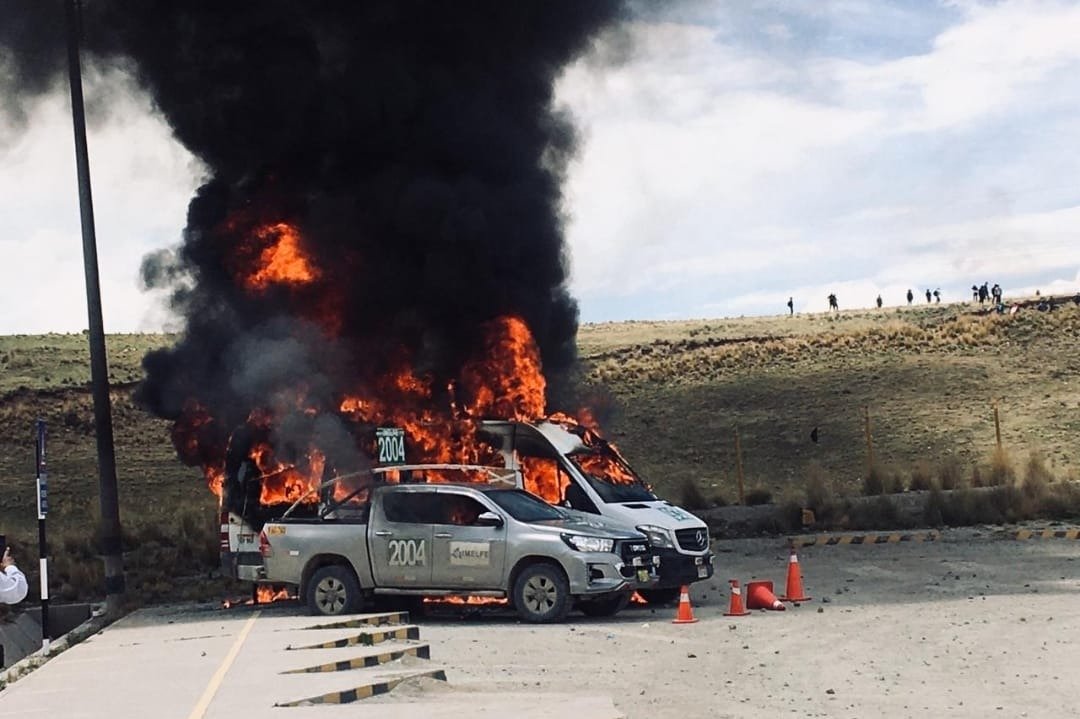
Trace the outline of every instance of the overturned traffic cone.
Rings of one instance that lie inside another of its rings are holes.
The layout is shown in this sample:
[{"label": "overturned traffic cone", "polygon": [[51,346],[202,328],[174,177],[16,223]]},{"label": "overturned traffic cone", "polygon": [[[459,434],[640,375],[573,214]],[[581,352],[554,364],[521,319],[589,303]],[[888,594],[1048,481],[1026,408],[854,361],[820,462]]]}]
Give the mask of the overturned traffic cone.
[{"label": "overturned traffic cone", "polygon": [[738,579],[729,579],[730,589],[730,598],[729,611],[724,614],[724,616],[745,616],[751,614],[744,606]]},{"label": "overturned traffic cone", "polygon": [[811,597],[805,596],[802,581],[800,568],[795,548],[793,545],[790,549],[785,595],[781,597],[782,601],[789,602],[802,602],[809,601]]},{"label": "overturned traffic cone", "polygon": [[785,610],[783,603],[778,599],[773,592],[773,581],[755,581],[747,583],[747,608],[752,609]]},{"label": "overturned traffic cone", "polygon": [[681,587],[679,603],[676,617],[673,621],[674,624],[694,623],[698,621],[693,615],[693,613],[689,597],[689,590],[687,585],[682,585]]}]

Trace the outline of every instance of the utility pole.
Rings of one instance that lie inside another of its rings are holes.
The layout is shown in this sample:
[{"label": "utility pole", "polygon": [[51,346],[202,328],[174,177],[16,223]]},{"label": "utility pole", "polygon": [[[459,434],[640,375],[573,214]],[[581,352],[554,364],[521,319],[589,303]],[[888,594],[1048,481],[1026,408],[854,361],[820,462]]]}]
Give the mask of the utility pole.
[{"label": "utility pole", "polygon": [[111,618],[119,617],[126,588],[123,567],[117,485],[106,350],[102,314],[96,243],[81,75],[79,44],[81,29],[81,0],[66,0],[67,45],[73,121],[89,323],[89,343],[91,366],[91,378],[97,445],[103,555],[105,573],[106,615]]}]

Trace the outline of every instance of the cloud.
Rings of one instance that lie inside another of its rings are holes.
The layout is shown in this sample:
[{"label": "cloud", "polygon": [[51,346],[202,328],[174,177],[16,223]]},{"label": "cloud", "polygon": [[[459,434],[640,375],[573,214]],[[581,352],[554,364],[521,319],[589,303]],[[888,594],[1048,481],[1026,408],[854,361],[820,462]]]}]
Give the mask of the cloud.
[{"label": "cloud", "polygon": [[[146,294],[139,289],[138,267],[145,252],[178,242],[188,202],[202,173],[198,163],[172,138],[169,128],[152,111],[149,100],[136,90],[130,78],[114,69],[104,74],[87,72],[85,92],[89,103],[108,102],[88,128],[88,138],[104,321],[107,332],[161,330],[166,320],[160,295]],[[30,108],[31,125],[3,153],[0,175],[0,253],[5,259],[5,281],[0,284],[0,307],[21,309],[0,314],[0,333],[78,331],[88,326],[81,236],[70,110],[67,97],[60,87]]]},{"label": "cloud", "polygon": [[[1080,92],[1069,78],[1080,70],[1080,8],[1060,3],[952,4],[927,10],[905,26],[923,31],[919,38],[867,21],[881,43],[864,51],[859,43],[803,42],[826,24],[842,35],[854,14],[867,19],[886,4],[849,1],[786,12],[769,3],[750,3],[712,17],[709,24],[637,23],[623,29],[624,54],[613,68],[588,58],[567,71],[558,94],[584,124],[586,144],[567,187],[574,286],[587,320],[779,311],[791,292],[822,298],[836,290],[845,306],[870,305],[879,292],[901,302],[908,288],[942,287],[948,295],[961,295],[975,277],[1011,279],[1033,276],[1070,280],[1080,263],[1078,226],[1080,160],[1060,149],[1080,143]],[[787,29],[747,35],[748,13],[759,26],[764,13]]]}]

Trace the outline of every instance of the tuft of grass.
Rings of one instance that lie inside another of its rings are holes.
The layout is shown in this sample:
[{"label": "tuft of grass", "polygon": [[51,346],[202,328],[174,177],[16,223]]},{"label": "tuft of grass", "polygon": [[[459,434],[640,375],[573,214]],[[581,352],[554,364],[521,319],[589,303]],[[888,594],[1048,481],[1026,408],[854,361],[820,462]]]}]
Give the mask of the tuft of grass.
[{"label": "tuft of grass", "polygon": [[681,482],[679,495],[680,499],[680,505],[684,508],[692,511],[705,509],[710,506],[709,502],[695,480],[691,478],[686,478]]},{"label": "tuft of grass", "polygon": [[886,489],[885,483],[886,479],[885,475],[879,467],[873,466],[864,478],[862,486],[862,494],[865,496],[876,496],[884,494]]},{"label": "tuft of grass", "polygon": [[745,493],[745,501],[748,506],[752,506],[768,504],[772,503],[772,494],[768,489],[760,488],[754,488]]},{"label": "tuft of grass", "polygon": [[1016,474],[1012,460],[1007,450],[1002,447],[997,447],[992,454],[989,467],[989,471],[986,477],[988,486],[1000,487],[1001,486],[1013,486],[1016,482]]},{"label": "tuft of grass", "polygon": [[829,515],[833,514],[835,507],[835,500],[823,467],[818,462],[812,462],[805,469],[805,491],[806,495],[805,506],[813,511],[820,521],[827,521]]},{"label": "tuft of grass", "polygon": [[949,456],[942,460],[937,468],[938,486],[943,490],[950,490],[961,489],[965,487],[965,483],[964,479],[965,475],[962,462],[956,456]]},{"label": "tuft of grass", "polygon": [[915,464],[911,473],[911,478],[908,487],[911,491],[927,491],[935,488],[935,484],[930,463],[925,460],[918,460]]},{"label": "tuft of grass", "polygon": [[944,495],[940,489],[935,486],[930,489],[930,493],[925,504],[923,514],[923,523],[930,527],[942,527],[945,523],[945,516],[948,509]]},{"label": "tuft of grass", "polygon": [[850,528],[860,530],[872,530],[900,528],[902,524],[900,516],[895,504],[888,496],[880,495],[868,502],[862,502],[852,505],[848,513]]},{"label": "tuft of grass", "polygon": [[1041,455],[1033,450],[1029,456],[1025,470],[1025,475],[1021,490],[1026,498],[1037,504],[1043,501],[1048,494],[1054,478]]}]

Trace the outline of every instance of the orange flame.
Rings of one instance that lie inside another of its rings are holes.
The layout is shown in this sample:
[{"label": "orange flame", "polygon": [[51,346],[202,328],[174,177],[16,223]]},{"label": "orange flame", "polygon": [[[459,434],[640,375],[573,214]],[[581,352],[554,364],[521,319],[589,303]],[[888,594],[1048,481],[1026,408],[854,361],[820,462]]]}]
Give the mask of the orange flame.
[{"label": "orange flame", "polygon": [[509,600],[505,598],[470,595],[466,596],[424,597],[423,602],[426,604],[436,604],[466,606],[499,606],[508,604]]},{"label": "orange flame", "polygon": [[528,491],[539,496],[549,503],[558,504],[562,501],[566,488],[569,483],[569,476],[564,472],[560,474],[556,460],[537,457],[521,457],[519,463],[522,470],[524,488]]},{"label": "orange flame", "polygon": [[319,278],[319,273],[302,249],[300,235],[296,228],[284,221],[255,229],[254,237],[263,248],[256,262],[255,270],[244,279],[245,286],[253,290],[264,290],[273,284],[305,285]]}]

